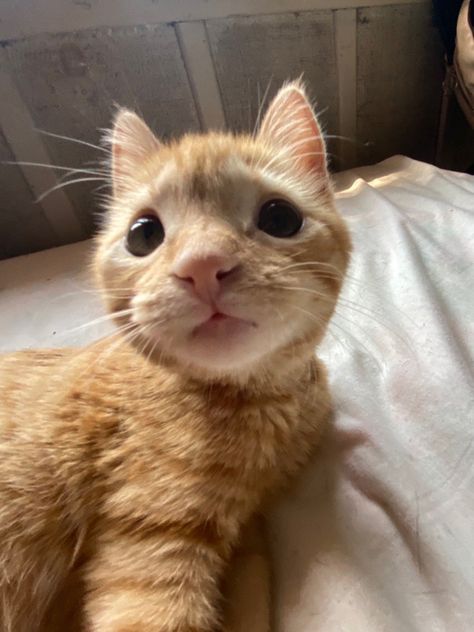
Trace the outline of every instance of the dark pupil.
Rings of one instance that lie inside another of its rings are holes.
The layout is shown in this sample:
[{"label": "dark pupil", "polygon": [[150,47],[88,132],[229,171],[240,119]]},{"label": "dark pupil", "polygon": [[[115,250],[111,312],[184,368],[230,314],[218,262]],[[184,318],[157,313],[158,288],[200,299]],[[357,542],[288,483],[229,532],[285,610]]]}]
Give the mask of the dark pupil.
[{"label": "dark pupil", "polygon": [[146,256],[156,249],[164,241],[164,229],[162,224],[158,217],[150,215],[138,218],[132,225],[129,230],[127,237],[127,248],[132,255],[136,256]]},{"label": "dark pupil", "polygon": [[258,220],[258,228],[264,232],[275,237],[284,238],[290,237],[294,235],[301,229],[302,223],[302,216],[290,204],[284,201],[275,200],[265,204],[261,209]]}]

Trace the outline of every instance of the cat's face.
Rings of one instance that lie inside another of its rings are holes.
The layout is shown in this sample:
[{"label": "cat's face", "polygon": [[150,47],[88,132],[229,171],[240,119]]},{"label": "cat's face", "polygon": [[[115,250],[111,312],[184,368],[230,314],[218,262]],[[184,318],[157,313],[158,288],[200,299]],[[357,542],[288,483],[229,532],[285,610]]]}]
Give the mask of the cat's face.
[{"label": "cat's face", "polygon": [[186,137],[170,145],[162,145],[140,119],[130,112],[120,111],[112,134],[114,199],[109,210],[109,220],[99,240],[95,266],[109,306],[136,346],[153,357],[163,356],[212,375],[248,372],[268,362],[280,350],[301,341],[316,342],[322,335],[335,304],[351,248],[344,224],[335,210],[326,170],[324,147],[317,122],[300,85],[294,83],[282,89],[272,103],[255,138],[216,134]]}]

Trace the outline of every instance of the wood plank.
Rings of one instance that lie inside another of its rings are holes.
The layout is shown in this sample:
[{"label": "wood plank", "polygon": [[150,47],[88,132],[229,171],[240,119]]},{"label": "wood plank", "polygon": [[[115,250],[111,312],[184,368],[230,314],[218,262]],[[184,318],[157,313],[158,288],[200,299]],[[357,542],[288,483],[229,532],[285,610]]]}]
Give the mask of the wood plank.
[{"label": "wood plank", "polygon": [[251,132],[254,127],[263,95],[267,92],[267,103],[286,80],[303,76],[309,87],[311,97],[316,99],[316,109],[322,112],[321,116],[326,132],[330,134],[338,133],[338,107],[336,61],[334,46],[333,20],[331,11],[316,12],[213,20],[207,22],[208,35],[224,105],[227,122],[232,129]]},{"label": "wood plank", "polygon": [[[0,72],[0,93],[2,97],[0,104],[0,126],[16,161],[26,162],[49,163],[49,156],[44,144],[34,131],[34,125],[29,111],[22,100],[11,78],[6,69],[6,57],[4,53],[0,58],[1,63]],[[85,232],[78,219],[71,204],[62,190],[52,192],[42,203],[41,207],[47,219],[52,230],[61,243],[68,243],[85,238]],[[31,189],[36,197],[57,183],[55,175],[50,169],[41,169],[25,166],[20,166]]]},{"label": "wood plank", "polygon": [[222,102],[213,61],[210,53],[205,24],[201,21],[194,22],[181,22],[176,25],[176,29],[179,43],[199,114],[201,125],[204,130],[224,128],[226,123]]},{"label": "wood plank", "polygon": [[[100,142],[103,128],[109,127],[117,104],[137,110],[162,138],[167,138],[191,130],[199,130],[200,126],[192,94],[178,44],[174,27],[169,24],[119,29],[102,29],[75,33],[37,36],[11,43],[4,48],[9,70],[37,128],[95,144]],[[43,141],[54,165],[92,169],[107,156],[86,146],[45,136]],[[100,207],[93,192],[105,184],[102,180],[69,185],[65,190],[89,235],[94,230],[100,218]],[[78,178],[89,176],[78,173]]]},{"label": "wood plank", "polygon": [[[7,40],[21,38],[35,34],[74,31],[99,27],[115,27],[168,22],[202,20],[235,16],[269,14],[326,9],[339,9],[373,5],[381,6],[393,4],[393,0],[277,0],[198,0],[119,0],[40,0],[2,0],[2,19],[0,23],[0,39]],[[399,3],[413,4],[418,3],[429,4],[429,0],[399,0]]]},{"label": "wood plank", "polygon": [[339,163],[338,167],[342,169],[348,169],[354,166],[356,161],[357,127],[356,122],[357,65],[356,60],[357,53],[356,32],[356,9],[345,9],[334,12],[335,41],[337,60],[338,91],[339,97],[339,134],[342,138],[336,139],[337,143]]},{"label": "wood plank", "polygon": [[[21,170],[18,166],[3,163],[16,160],[0,130],[0,259],[12,257],[41,249],[49,248],[59,244],[59,242],[46,217],[41,206],[34,203],[34,198]],[[0,291],[4,285],[0,277]]]},{"label": "wood plank", "polygon": [[379,161],[391,155],[401,153],[417,159],[428,161],[433,160],[443,75],[443,50],[437,30],[433,24],[430,7],[422,5],[398,5],[384,8],[367,8],[358,10],[357,40],[357,106],[358,149],[358,164]]}]

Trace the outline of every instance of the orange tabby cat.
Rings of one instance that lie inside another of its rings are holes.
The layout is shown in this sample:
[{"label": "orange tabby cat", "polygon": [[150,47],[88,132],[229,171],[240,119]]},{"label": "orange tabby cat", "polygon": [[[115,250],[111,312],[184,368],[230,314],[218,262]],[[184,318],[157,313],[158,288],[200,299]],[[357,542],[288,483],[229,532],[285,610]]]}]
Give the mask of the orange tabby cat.
[{"label": "orange tabby cat", "polygon": [[[320,129],[300,82],[284,86],[272,102],[255,137],[223,134],[189,135],[168,144],[161,143],[135,114],[122,110],[117,114],[111,140],[113,197],[105,225],[98,239],[93,269],[109,309],[120,326],[117,334],[82,349],[27,351],[4,356],[0,362],[0,626],[3,631],[26,632],[54,628],[53,603],[71,598],[65,587],[75,579],[83,585],[82,600],[75,604],[88,632],[208,632],[221,628],[221,579],[244,526],[264,501],[306,462],[328,418],[330,407],[325,371],[313,354],[333,311],[351,249],[347,231],[334,206]],[[77,621],[72,619],[60,629],[72,630]]]}]

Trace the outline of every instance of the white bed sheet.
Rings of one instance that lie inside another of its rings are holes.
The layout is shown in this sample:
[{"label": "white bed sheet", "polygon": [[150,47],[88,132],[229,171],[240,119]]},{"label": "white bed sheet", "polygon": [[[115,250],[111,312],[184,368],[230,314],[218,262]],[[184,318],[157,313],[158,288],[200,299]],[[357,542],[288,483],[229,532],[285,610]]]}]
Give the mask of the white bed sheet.
[{"label": "white bed sheet", "polygon": [[[271,538],[275,562],[276,628],[279,632],[446,632],[473,632],[474,621],[474,177],[443,171],[398,155],[377,165],[337,175],[338,204],[348,221],[354,241],[354,257],[337,315],[320,352],[329,366],[337,417],[313,464],[275,511],[271,521]],[[89,292],[84,267],[91,245],[87,242],[0,263],[0,350],[81,343],[94,339],[109,328],[104,323],[77,330],[80,325],[103,313],[96,296]]]}]

